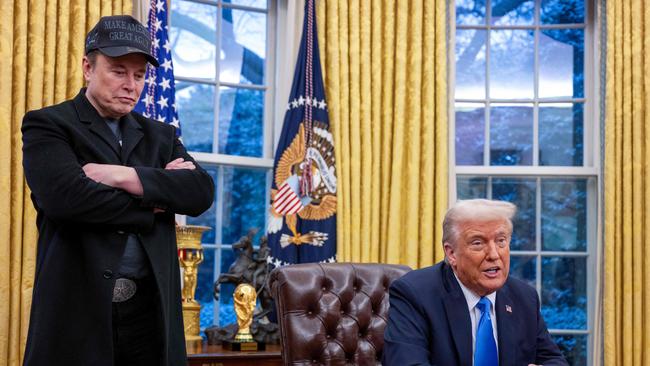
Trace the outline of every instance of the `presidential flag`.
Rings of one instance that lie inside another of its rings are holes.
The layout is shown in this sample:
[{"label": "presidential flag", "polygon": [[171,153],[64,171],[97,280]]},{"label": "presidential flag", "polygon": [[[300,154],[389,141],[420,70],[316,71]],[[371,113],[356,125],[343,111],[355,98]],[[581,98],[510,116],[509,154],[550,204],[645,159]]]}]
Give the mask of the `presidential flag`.
[{"label": "presidential flag", "polygon": [[168,16],[166,0],[151,0],[147,24],[152,42],[151,47],[152,54],[156,57],[160,65],[157,69],[149,64],[145,77],[145,86],[139,101],[135,107],[135,111],[149,118],[174,125],[178,137],[181,133],[175,101],[174,76],[171,55],[171,48],[168,37]]},{"label": "presidential flag", "polygon": [[271,253],[267,261],[277,267],[295,263],[318,262],[336,262],[336,222],[337,184],[333,138],[330,129],[319,54],[314,0],[306,0],[302,37],[292,88],[275,157],[268,228],[268,241]]}]

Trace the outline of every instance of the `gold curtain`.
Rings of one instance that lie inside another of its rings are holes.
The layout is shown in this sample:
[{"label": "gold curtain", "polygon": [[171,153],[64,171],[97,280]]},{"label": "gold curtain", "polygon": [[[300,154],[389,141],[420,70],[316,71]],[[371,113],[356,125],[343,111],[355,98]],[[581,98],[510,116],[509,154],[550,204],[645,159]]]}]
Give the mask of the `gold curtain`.
[{"label": "gold curtain", "polygon": [[607,42],[606,77],[606,102],[604,188],[604,347],[605,366],[628,366],[650,365],[650,168],[650,27],[650,4],[643,0],[606,1]]},{"label": "gold curtain", "polygon": [[76,0],[2,0],[0,4],[2,19],[0,23],[0,199],[0,293],[3,299],[0,303],[0,365],[21,365],[27,332],[35,266],[37,233],[35,223],[35,214],[24,179],[22,165],[21,120],[26,111],[57,103],[74,96],[83,84],[81,65],[85,35],[101,16],[113,14],[131,14],[131,0],[104,0],[98,1]]},{"label": "gold curtain", "polygon": [[448,172],[448,138],[447,131],[448,111],[447,86],[446,1],[415,0],[409,1],[377,0],[319,0],[317,4],[319,42],[331,123],[335,140],[338,182],[338,260],[345,261],[399,263],[417,267],[429,265],[444,258],[441,246],[441,222],[447,206]]}]

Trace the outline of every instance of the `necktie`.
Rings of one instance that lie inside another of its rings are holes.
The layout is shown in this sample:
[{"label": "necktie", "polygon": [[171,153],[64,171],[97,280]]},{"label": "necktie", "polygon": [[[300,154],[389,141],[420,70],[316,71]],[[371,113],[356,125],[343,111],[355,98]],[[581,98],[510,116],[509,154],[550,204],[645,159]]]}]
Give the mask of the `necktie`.
[{"label": "necktie", "polygon": [[493,329],[490,314],[490,307],[491,303],[489,299],[485,297],[482,297],[477,305],[481,313],[476,335],[476,340],[474,358],[474,366],[498,366],[498,357],[495,339],[493,333]]}]

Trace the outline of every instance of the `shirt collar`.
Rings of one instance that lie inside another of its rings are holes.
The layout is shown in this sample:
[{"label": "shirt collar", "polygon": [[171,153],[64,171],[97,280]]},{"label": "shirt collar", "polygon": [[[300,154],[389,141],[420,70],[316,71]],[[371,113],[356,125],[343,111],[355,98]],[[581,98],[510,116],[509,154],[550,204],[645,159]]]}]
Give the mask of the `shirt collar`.
[{"label": "shirt collar", "polygon": [[[459,284],[464,295],[470,311],[472,311],[478,303],[480,301],[481,297],[476,294],[462,283],[458,277],[455,272],[453,272],[456,279]],[[493,310],[495,305],[496,296],[496,292],[493,292],[485,296],[490,300],[491,304],[491,310]]]}]

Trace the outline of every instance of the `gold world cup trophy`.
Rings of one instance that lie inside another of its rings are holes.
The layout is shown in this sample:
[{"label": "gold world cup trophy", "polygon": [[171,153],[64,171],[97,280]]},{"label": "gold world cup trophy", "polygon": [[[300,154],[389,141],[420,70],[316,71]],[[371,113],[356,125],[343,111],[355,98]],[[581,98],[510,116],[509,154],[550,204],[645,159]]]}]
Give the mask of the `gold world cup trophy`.
[{"label": "gold world cup trophy", "polygon": [[234,304],[238,327],[238,331],[232,342],[224,342],[227,347],[235,351],[256,351],[265,349],[265,344],[256,342],[253,337],[250,328],[253,319],[254,311],[256,307],[257,294],[255,289],[251,284],[243,283],[236,287],[233,294]]},{"label": "gold world cup trophy", "polygon": [[182,304],[185,333],[185,339],[188,344],[202,341],[200,334],[200,312],[201,306],[195,299],[195,293],[197,284],[198,266],[203,260],[203,249],[201,245],[201,240],[202,234],[211,228],[204,226],[180,225],[176,226],[177,244],[179,263],[183,271]]}]

